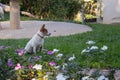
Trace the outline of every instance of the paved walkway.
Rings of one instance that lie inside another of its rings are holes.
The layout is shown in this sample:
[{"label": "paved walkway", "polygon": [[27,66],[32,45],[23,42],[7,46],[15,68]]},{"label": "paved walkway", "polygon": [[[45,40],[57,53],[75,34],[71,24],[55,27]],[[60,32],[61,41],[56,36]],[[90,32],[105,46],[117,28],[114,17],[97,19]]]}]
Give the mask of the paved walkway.
[{"label": "paved walkway", "polygon": [[45,24],[47,29],[48,29],[49,32],[53,34],[50,36],[63,36],[70,35],[74,34],[81,33],[88,31],[89,31],[93,30],[89,27],[85,25],[78,24],[65,22],[61,22],[45,21],[22,21],[20,22],[21,26],[21,29],[14,30],[8,29],[10,28],[10,24],[8,20],[6,23],[6,20],[5,22],[1,22],[1,24],[3,28],[4,29],[0,30],[0,39],[15,39],[26,38],[30,38],[40,29],[43,24]]}]

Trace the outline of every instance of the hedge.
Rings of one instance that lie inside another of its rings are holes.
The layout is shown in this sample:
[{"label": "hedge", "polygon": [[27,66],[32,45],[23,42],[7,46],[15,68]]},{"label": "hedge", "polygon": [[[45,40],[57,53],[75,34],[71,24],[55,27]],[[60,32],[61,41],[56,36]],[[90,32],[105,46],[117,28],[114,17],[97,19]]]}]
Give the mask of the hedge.
[{"label": "hedge", "polygon": [[[21,4],[21,10],[27,11],[37,16],[39,17],[37,18],[43,18],[47,19],[46,18],[51,20],[52,18],[52,20],[55,19],[60,19],[69,20],[73,20],[75,16],[78,12],[79,11],[81,10],[81,1],[83,0],[79,1],[81,0],[21,0],[20,6]],[[93,14],[95,13],[90,11],[92,10],[88,10],[92,8],[91,5],[92,6],[90,3],[86,5],[85,8],[86,8],[85,12],[88,14]],[[1,0],[2,3],[9,4],[9,1],[11,0]],[[89,4],[90,6],[88,6]]]}]

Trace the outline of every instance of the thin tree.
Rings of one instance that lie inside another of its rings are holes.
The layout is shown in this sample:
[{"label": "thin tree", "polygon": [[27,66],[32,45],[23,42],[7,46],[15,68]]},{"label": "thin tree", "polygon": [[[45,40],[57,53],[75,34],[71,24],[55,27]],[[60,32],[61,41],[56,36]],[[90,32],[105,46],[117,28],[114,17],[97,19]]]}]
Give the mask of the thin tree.
[{"label": "thin tree", "polygon": [[20,0],[10,0],[10,28],[13,29],[19,29],[20,27],[20,7],[19,3],[20,5]]},{"label": "thin tree", "polygon": [[1,22],[0,23],[0,31],[2,29]]}]

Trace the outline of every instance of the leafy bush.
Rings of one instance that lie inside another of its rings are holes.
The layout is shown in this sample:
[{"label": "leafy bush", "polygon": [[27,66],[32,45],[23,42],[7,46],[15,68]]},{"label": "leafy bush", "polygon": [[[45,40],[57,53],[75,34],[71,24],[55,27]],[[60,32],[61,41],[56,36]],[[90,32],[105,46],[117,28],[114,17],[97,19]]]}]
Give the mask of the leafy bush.
[{"label": "leafy bush", "polygon": [[71,0],[51,0],[53,1],[47,0],[39,0],[35,1],[31,0],[23,0],[23,2],[21,6],[24,6],[20,9],[30,11],[32,13],[36,15],[40,18],[44,18],[53,19],[59,18],[62,19],[60,18],[65,19],[73,19],[74,15],[78,12],[79,8],[80,4],[79,6],[78,0],[75,1]]},{"label": "leafy bush", "polygon": [[[82,0],[81,1],[77,0],[35,0],[37,1],[31,0],[21,0],[20,4],[21,6],[21,10],[27,11],[35,15],[39,18],[41,19],[56,20],[56,19],[59,20],[57,19],[64,20],[73,20],[76,15],[79,12],[77,11],[81,11],[81,6],[83,3],[81,2]],[[95,15],[95,13],[96,5],[94,1],[89,1],[91,2],[86,2],[85,5],[85,12],[86,14],[90,14]],[[9,5],[9,0],[1,0],[1,2]]]}]

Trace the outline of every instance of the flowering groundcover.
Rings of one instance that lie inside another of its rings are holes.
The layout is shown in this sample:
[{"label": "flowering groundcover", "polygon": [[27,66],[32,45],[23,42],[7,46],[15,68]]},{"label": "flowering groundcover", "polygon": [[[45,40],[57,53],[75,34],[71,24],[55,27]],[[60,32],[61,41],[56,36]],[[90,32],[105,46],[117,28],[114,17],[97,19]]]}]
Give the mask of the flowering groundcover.
[{"label": "flowering groundcover", "polygon": [[[96,46],[96,43],[93,41],[87,41],[86,43],[86,47],[80,52],[82,53],[78,55],[83,57],[84,58],[79,61],[81,61],[84,59],[84,62],[86,62],[86,64],[85,66],[81,66],[81,64],[78,60],[77,62],[76,55],[74,54],[70,56],[66,55],[65,55],[62,53],[57,49],[50,50],[41,52],[36,55],[32,54],[25,54],[23,49],[15,49],[14,53],[9,52],[9,51],[11,47],[9,46],[3,47],[5,46],[0,46],[0,55],[1,53],[0,60],[0,70],[2,74],[0,74],[0,78],[3,79],[8,79],[15,80],[20,78],[22,80],[29,80],[34,79],[38,80],[42,78],[46,79],[59,80],[64,80],[69,79],[67,80],[73,79],[78,80],[80,79],[85,80],[91,78],[92,80],[96,79],[100,80],[102,76],[105,80],[109,79],[107,78],[103,75],[100,72],[101,65],[104,64],[104,60],[106,59],[106,56],[105,51],[109,48],[105,45],[104,45],[100,47]],[[93,68],[97,68],[98,69],[92,72],[94,73],[88,74],[86,72],[86,70],[90,71],[91,69],[90,70],[91,64]],[[63,77],[60,77],[61,75]],[[103,63],[101,63],[102,61]],[[59,74],[60,76],[58,76]]]}]

